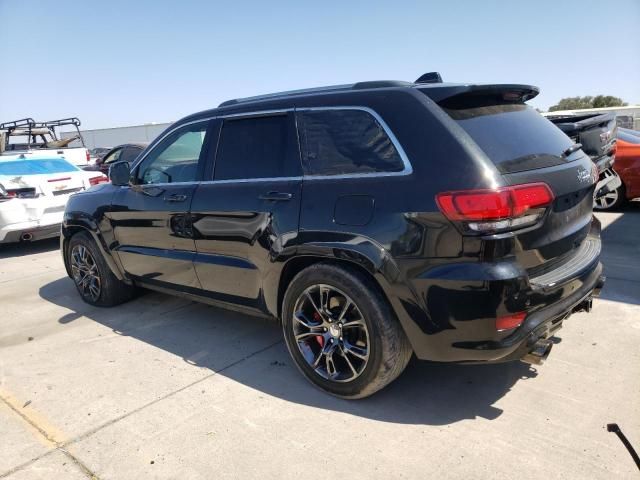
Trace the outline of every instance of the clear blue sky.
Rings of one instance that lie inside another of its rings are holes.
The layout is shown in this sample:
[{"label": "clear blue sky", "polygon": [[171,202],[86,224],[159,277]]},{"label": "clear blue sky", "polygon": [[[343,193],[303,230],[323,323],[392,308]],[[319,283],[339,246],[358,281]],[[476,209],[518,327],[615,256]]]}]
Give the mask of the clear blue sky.
[{"label": "clear blue sky", "polygon": [[413,80],[426,71],[438,70],[449,81],[532,83],[539,86],[543,93],[531,103],[544,110],[564,96],[606,94],[619,96],[629,103],[640,103],[640,0],[524,1],[344,1],[178,1],[108,0],[99,1],[43,0],[0,0],[0,121],[29,116],[43,120],[68,116],[80,116],[86,129],[175,120],[187,114],[212,107],[226,99],[284,90],[375,79]]}]

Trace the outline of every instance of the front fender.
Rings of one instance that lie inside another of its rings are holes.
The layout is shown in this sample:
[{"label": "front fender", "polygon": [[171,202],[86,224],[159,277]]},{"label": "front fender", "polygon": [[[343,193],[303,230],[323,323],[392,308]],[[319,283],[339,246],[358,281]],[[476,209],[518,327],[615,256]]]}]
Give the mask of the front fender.
[{"label": "front fender", "polygon": [[120,280],[131,285],[131,282],[124,274],[117,261],[112,254],[94,217],[84,212],[72,211],[70,212],[65,212],[61,230],[61,251],[67,274],[71,276],[68,258],[68,243],[72,236],[80,231],[86,231],[91,235],[111,272]]}]

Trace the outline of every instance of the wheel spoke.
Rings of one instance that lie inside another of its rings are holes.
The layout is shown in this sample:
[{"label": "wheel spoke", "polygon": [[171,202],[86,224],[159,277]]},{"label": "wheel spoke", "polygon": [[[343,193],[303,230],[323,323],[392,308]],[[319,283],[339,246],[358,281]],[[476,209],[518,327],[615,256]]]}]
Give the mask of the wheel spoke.
[{"label": "wheel spoke", "polygon": [[343,346],[343,348],[341,350],[342,356],[352,372],[353,376],[357,376],[357,371],[350,360],[349,360],[348,356],[345,351]]},{"label": "wheel spoke", "polygon": [[311,304],[315,311],[322,317],[323,317],[323,315],[320,309],[316,304],[314,300],[311,296],[309,292],[307,291],[305,294],[307,299]]},{"label": "wheel spoke", "polygon": [[319,351],[317,356],[316,358],[311,365],[313,367],[311,368],[317,369],[320,364],[320,362],[325,356],[326,355],[322,352],[324,351],[323,350]]},{"label": "wheel spoke", "polygon": [[308,320],[304,314],[304,313],[300,312],[296,312],[293,317],[295,321],[296,321],[305,327],[309,329],[319,328],[322,324],[321,323],[317,323],[315,324]]},{"label": "wheel spoke", "polygon": [[345,299],[345,303],[339,315],[337,320],[338,322],[342,321],[345,316],[347,312],[353,304],[350,299]]},{"label": "wheel spoke", "polygon": [[333,358],[333,352],[329,355],[325,356],[325,365],[327,373],[330,379],[331,378],[336,377],[338,373]]},{"label": "wheel spoke", "polygon": [[362,318],[358,319],[357,319],[342,323],[342,327],[343,329],[348,328],[358,327],[362,328],[366,328],[366,324]]},{"label": "wheel spoke", "polygon": [[344,348],[345,353],[348,353],[362,360],[368,360],[368,349],[360,347],[351,344],[347,341],[344,341],[343,350]]},{"label": "wheel spoke", "polygon": [[330,288],[325,285],[320,285],[319,289],[320,293],[320,305],[322,312],[329,312],[329,306]]},{"label": "wheel spoke", "polygon": [[296,335],[295,337],[298,342],[303,340],[306,339],[315,337],[319,336],[322,332],[307,332]]}]

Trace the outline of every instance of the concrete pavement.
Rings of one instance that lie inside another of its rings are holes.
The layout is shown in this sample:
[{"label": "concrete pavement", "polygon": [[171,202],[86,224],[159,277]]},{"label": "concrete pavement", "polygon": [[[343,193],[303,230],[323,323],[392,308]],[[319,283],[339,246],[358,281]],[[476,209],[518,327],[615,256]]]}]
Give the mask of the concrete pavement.
[{"label": "concrete pavement", "polygon": [[292,364],[275,323],[151,292],[112,310],[84,305],[64,271],[56,241],[0,248],[0,479],[98,478],[102,479],[157,478],[201,479],[210,478],[435,478],[638,478],[635,464],[616,436],[606,431],[606,423],[616,422],[640,450],[640,208],[636,204],[622,213],[602,214],[607,285],[591,314],[576,314],[567,321],[546,364],[536,368],[520,363],[477,366],[442,365],[414,362],[394,384],[369,399],[353,402],[332,398],[308,385]]}]

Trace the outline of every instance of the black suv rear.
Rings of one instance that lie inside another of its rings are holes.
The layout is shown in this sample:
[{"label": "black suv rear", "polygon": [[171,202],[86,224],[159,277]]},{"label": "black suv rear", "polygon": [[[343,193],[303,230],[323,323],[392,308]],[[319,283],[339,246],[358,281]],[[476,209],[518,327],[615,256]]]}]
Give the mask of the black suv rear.
[{"label": "black suv rear", "polygon": [[228,101],[218,108],[189,116],[171,126],[130,165],[120,162],[111,167],[111,184],[100,185],[72,197],[66,208],[61,246],[65,264],[83,299],[94,305],[111,306],[131,298],[135,285],[281,319],[284,337],[295,364],[308,379],[330,393],[347,398],[367,397],[399,376],[413,353],[420,359],[446,362],[543,361],[552,345],[549,339],[572,312],[590,309],[592,298],[602,286],[599,222],[592,216],[592,198],[597,175],[589,158],[562,132],[524,103],[539,91],[527,85],[476,85],[394,82],[369,82]]}]

